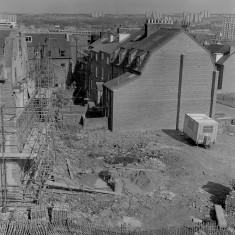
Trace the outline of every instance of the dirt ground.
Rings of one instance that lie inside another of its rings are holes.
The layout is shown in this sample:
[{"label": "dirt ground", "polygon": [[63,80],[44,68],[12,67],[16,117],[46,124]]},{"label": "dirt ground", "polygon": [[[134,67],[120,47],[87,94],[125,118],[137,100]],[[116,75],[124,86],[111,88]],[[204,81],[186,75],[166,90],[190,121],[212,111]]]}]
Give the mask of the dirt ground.
[{"label": "dirt ground", "polygon": [[[55,171],[55,181],[75,185],[79,184],[94,185],[95,178],[102,173],[110,174],[112,179],[120,179],[123,184],[122,196],[94,193],[79,193],[75,195],[65,194],[53,194],[53,200],[67,202],[71,204],[74,217],[80,217],[85,220],[112,226],[121,226],[125,217],[136,219],[142,228],[156,228],[192,224],[192,217],[208,221],[213,220],[213,204],[220,204],[224,206],[225,197],[231,189],[231,182],[235,177],[235,135],[229,132],[219,133],[217,139],[217,143],[208,149],[195,145],[184,139],[183,133],[172,130],[114,133],[102,130],[89,132],[73,129],[71,136],[58,136],[57,142],[57,165]],[[65,159],[70,159],[75,178],[72,182],[66,169]],[[112,188],[112,181],[106,188]]]}]

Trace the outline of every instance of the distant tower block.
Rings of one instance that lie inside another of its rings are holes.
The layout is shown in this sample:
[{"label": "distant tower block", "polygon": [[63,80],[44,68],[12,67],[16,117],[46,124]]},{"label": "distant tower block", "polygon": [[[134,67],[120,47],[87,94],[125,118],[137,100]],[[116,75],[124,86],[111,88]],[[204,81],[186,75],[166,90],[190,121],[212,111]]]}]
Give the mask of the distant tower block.
[{"label": "distant tower block", "polygon": [[223,19],[222,35],[224,39],[235,40],[235,15],[225,15],[223,18]]}]

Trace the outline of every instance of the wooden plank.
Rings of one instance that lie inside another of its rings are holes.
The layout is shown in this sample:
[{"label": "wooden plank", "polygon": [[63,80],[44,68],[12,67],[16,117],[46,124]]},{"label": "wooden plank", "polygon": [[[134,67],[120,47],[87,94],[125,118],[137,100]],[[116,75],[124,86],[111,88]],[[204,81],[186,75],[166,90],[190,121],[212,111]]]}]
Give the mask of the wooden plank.
[{"label": "wooden plank", "polygon": [[78,187],[73,185],[69,185],[64,183],[62,183],[51,181],[47,180],[49,181],[46,181],[45,185],[50,186],[48,187],[62,188],[70,190],[74,190],[79,191],[99,193],[109,194],[116,195],[121,195],[118,193],[116,193],[112,191],[100,190],[95,189],[91,188],[86,188]]},{"label": "wooden plank", "polygon": [[211,97],[210,112],[209,117],[214,118],[215,113],[215,109],[214,107],[216,104],[216,95],[218,76],[218,71],[213,71],[212,83],[211,92]]},{"label": "wooden plank", "polygon": [[180,57],[180,68],[179,75],[178,90],[178,94],[177,109],[176,124],[176,130],[179,130],[179,123],[180,113],[181,101],[182,85],[183,72],[184,62],[184,56],[183,53]]},{"label": "wooden plank", "polygon": [[74,178],[73,173],[71,169],[72,168],[70,163],[69,159],[66,159],[67,164],[67,168],[71,179],[73,180]]},{"label": "wooden plank", "polygon": [[222,205],[214,205],[216,213],[216,217],[218,222],[219,227],[221,228],[225,228],[227,227],[227,223],[225,217],[223,209],[221,206]]},{"label": "wooden plank", "polygon": [[118,167],[120,166],[115,166],[115,168],[128,170],[139,171],[144,171],[155,172],[159,172],[157,170],[149,169],[139,168],[135,168],[121,167],[122,166]]}]

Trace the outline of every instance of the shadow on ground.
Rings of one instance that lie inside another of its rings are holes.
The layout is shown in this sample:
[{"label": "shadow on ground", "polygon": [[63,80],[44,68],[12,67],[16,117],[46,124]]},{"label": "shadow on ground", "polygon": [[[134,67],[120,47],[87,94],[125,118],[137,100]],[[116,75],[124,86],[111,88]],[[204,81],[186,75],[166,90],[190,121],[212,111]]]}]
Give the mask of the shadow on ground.
[{"label": "shadow on ground", "polygon": [[212,182],[208,182],[207,184],[202,186],[202,189],[207,192],[211,194],[211,195],[210,199],[213,204],[218,204],[224,207],[225,205],[226,196],[230,193],[231,189],[229,187],[221,185],[222,184]]},{"label": "shadow on ground", "polygon": [[189,139],[186,140],[184,137],[184,133],[178,130],[168,129],[162,129],[163,132],[172,138],[178,141],[186,144],[190,146],[195,146],[194,142]]}]

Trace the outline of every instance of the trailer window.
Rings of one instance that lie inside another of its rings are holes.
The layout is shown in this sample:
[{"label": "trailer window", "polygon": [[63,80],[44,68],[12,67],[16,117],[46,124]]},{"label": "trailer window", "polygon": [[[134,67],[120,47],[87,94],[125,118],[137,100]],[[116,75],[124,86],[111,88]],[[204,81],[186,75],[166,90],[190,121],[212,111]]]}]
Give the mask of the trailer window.
[{"label": "trailer window", "polygon": [[213,126],[203,126],[203,133],[212,133],[213,131]]}]

